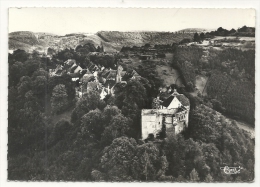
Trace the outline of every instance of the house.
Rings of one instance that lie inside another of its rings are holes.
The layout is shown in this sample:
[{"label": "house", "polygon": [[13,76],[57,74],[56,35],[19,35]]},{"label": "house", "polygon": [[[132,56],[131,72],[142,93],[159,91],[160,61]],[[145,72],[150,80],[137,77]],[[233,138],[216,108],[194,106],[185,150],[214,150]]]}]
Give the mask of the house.
[{"label": "house", "polygon": [[76,66],[76,67],[73,72],[74,73],[78,73],[82,71],[83,70],[80,66]]},{"label": "house", "polygon": [[142,112],[142,139],[144,140],[151,136],[157,137],[160,136],[161,132],[165,131],[166,135],[166,136],[170,134],[176,135],[183,131],[188,127],[189,117],[190,103],[188,98],[182,94],[179,94],[175,89],[174,91],[166,100],[162,101],[157,98],[156,100],[158,104],[156,104],[154,109],[143,109]]},{"label": "house", "polygon": [[90,62],[87,68],[92,72],[99,70],[98,66],[91,62]]},{"label": "house", "polygon": [[84,84],[86,84],[90,81],[95,79],[94,75],[91,73],[88,73],[84,74],[84,76],[82,78],[81,82]]},{"label": "house", "polygon": [[75,64],[76,66],[76,61],[73,59],[68,59],[68,60],[64,62],[64,65],[71,67]]},{"label": "house", "polygon": [[131,77],[132,75],[131,79],[136,79],[141,77],[134,69],[131,73]]},{"label": "house", "polygon": [[68,73],[68,75],[72,78],[72,82],[73,80],[74,82],[78,80],[79,80],[79,75],[80,77],[79,73]]}]

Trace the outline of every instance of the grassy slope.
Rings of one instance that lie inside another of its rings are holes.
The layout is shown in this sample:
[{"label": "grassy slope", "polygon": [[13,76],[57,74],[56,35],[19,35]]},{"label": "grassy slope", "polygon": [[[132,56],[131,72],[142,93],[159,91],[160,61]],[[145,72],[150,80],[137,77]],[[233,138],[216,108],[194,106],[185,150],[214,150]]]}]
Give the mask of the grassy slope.
[{"label": "grassy slope", "polygon": [[[107,52],[113,52],[118,51],[124,46],[135,46],[133,45],[140,46],[149,43],[154,45],[157,44],[170,44],[180,42],[184,38],[192,38],[194,34],[190,33],[184,33],[186,34],[178,33],[178,34],[166,32],[128,32],[106,31],[101,31],[96,34],[92,35],[82,35],[80,36],[84,36],[84,40],[79,43],[83,44],[87,42],[90,42],[97,46],[102,44]],[[36,33],[39,37],[39,40],[37,40],[35,33],[30,32],[15,32],[9,34],[9,41],[9,48],[12,49],[22,48],[28,51],[34,45],[38,45],[43,47],[47,47],[49,45],[55,40],[59,40],[64,39],[68,41],[78,41],[77,37],[80,35],[75,34],[64,36],[59,36],[50,34],[40,33]]]}]

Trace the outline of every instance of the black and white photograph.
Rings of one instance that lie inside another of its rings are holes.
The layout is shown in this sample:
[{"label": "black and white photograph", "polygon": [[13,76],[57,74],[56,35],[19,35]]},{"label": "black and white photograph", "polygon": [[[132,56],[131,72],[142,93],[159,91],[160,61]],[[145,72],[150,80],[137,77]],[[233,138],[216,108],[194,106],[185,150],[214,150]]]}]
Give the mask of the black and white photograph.
[{"label": "black and white photograph", "polygon": [[19,8],[13,7],[8,9],[8,63],[8,78],[8,126],[7,181],[14,181],[118,182],[211,183],[221,182],[238,183],[253,183],[255,179],[255,61],[256,10],[252,9],[245,9],[141,8],[57,8],[49,7]]}]

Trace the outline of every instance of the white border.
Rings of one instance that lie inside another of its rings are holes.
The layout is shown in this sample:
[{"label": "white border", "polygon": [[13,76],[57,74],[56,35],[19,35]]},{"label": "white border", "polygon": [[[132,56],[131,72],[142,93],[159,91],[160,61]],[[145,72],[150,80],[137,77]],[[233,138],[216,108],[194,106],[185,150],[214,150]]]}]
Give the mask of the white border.
[{"label": "white border", "polygon": [[260,54],[259,46],[260,42],[259,37],[260,24],[259,19],[260,1],[258,0],[204,0],[154,0],[150,1],[146,0],[108,0],[110,1],[101,0],[89,1],[91,0],[65,1],[60,0],[30,1],[26,1],[22,0],[18,1],[13,1],[1,0],[1,42],[0,59],[1,57],[0,80],[1,92],[0,101],[1,105],[0,109],[0,144],[0,186],[6,187],[13,186],[25,187],[29,186],[45,186],[43,185],[59,186],[63,185],[68,186],[74,185],[79,186],[91,185],[92,186],[102,186],[106,185],[113,186],[126,186],[139,185],[152,186],[159,185],[168,186],[172,185],[183,186],[198,185],[198,184],[184,183],[176,184],[178,183],[99,183],[90,183],[76,182],[77,183],[68,182],[7,182],[7,107],[7,98],[8,92],[7,88],[8,72],[7,54],[8,50],[8,7],[123,7],[148,8],[146,7],[155,8],[252,8],[256,9],[256,51],[256,118],[256,147],[255,182],[250,184],[246,183],[215,183],[209,184],[203,183],[199,184],[201,186],[216,185],[247,186],[245,185],[256,186],[260,186],[260,177],[259,148],[260,144],[258,135],[260,135],[258,125],[259,119],[258,115],[259,109],[258,98],[259,100],[259,92],[258,81],[260,77],[259,68],[259,52]]}]

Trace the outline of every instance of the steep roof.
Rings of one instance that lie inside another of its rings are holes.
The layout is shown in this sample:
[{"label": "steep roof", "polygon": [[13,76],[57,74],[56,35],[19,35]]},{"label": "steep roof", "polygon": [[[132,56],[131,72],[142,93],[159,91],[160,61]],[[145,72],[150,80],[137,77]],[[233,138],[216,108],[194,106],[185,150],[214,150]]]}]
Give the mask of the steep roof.
[{"label": "steep roof", "polygon": [[73,66],[70,70],[71,74],[72,73],[75,71],[78,66]]},{"label": "steep roof", "polygon": [[190,103],[188,98],[182,94],[178,94],[180,95],[172,95],[167,98],[162,104],[164,107],[168,107],[172,101],[175,97],[180,101],[183,106],[190,106]]},{"label": "steep roof", "polygon": [[132,72],[132,76],[140,76],[134,69]]},{"label": "steep roof", "polygon": [[166,99],[162,104],[164,107],[168,107],[174,98],[176,96],[172,96],[172,95]]},{"label": "steep roof", "polygon": [[57,75],[61,74],[63,70],[60,69],[56,71],[56,73]]}]

